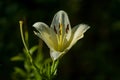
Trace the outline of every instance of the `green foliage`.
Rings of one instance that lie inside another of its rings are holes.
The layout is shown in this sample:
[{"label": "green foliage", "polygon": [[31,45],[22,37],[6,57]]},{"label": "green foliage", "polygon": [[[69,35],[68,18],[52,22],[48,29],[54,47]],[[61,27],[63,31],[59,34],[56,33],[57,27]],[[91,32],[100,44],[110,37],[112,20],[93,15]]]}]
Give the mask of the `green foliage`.
[{"label": "green foliage", "polygon": [[[30,62],[25,55],[26,51],[24,50],[22,51],[25,53],[22,53],[19,55],[11,58],[12,61],[21,61],[21,59],[23,63],[24,61],[24,69],[17,67],[14,68],[14,71],[12,75],[12,79],[14,80],[18,79],[16,80],[22,80],[20,79],[25,80],[40,80],[40,78],[36,71],[34,70],[33,66]],[[37,46],[34,46],[30,49],[32,56],[33,54],[38,48]],[[40,53],[36,55],[42,54]],[[37,59],[39,59],[38,57]]]},{"label": "green foliage", "polygon": [[[23,80],[50,80],[55,77],[57,73],[56,74],[57,70],[57,66],[59,61],[52,62],[52,60],[48,58],[49,59],[44,60],[40,58],[44,56],[40,55],[43,53],[41,52],[42,53],[37,53],[36,58],[35,56],[34,61],[35,65],[39,68],[39,72],[38,74],[37,70],[34,69],[34,65],[32,65],[28,59],[24,56],[25,52],[26,52],[25,50],[23,54],[22,52],[21,55],[16,56],[10,59],[13,61],[21,61],[21,59],[24,63],[24,69],[17,67],[14,68],[14,71],[12,75],[12,79],[14,80],[18,79],[17,80],[25,79]],[[32,53],[31,53],[33,57],[35,51],[39,48],[37,46],[33,46],[30,50]],[[40,57],[37,57],[38,56]]]},{"label": "green foliage", "polygon": [[[32,48],[28,49],[28,44],[29,46],[28,39],[29,41],[28,37],[28,33],[26,30],[25,35],[25,39],[24,37],[23,28],[22,30],[23,25],[22,27],[23,22],[21,20],[20,22],[20,27],[21,37],[25,48],[23,49],[23,53],[20,54],[16,56],[11,58],[11,61],[23,61],[24,63],[24,71],[22,68],[16,67],[13,69],[15,70],[12,75],[12,79],[14,80],[18,79],[19,80],[23,79],[21,80],[51,80],[55,77],[57,70],[58,60],[54,61],[53,61],[50,59],[49,58],[44,60],[43,58],[42,47],[34,46]],[[37,53],[35,56],[35,52],[37,51]]]}]

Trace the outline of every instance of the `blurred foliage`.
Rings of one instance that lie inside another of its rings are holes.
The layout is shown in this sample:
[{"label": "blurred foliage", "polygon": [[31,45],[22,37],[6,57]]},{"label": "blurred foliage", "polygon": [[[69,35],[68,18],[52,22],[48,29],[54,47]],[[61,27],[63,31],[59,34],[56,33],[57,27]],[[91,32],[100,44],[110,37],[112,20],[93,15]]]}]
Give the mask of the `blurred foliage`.
[{"label": "blurred foliage", "polygon": [[[12,75],[11,74],[12,80],[39,80],[41,78],[37,73],[37,71],[34,71],[34,69],[30,62],[25,55],[26,51],[26,50],[23,51],[25,52],[11,58],[11,61],[16,61],[17,62],[21,61],[24,62],[24,69],[23,69],[19,67],[14,67],[14,72],[11,73]],[[31,51],[31,55],[33,55],[33,52],[36,51],[37,47],[38,46],[34,46],[29,50]],[[40,57],[36,57],[35,61],[33,62],[36,62],[38,65],[38,61],[40,65],[41,63],[40,64],[41,60],[38,58],[42,58],[42,56]],[[41,51],[38,55],[37,53],[37,56],[41,55]]]},{"label": "blurred foliage", "polygon": [[[78,42],[62,59],[60,62],[60,65],[58,71],[57,80],[74,80],[72,79],[79,80],[120,80],[120,62],[119,64],[120,58],[120,53],[119,49],[120,41],[120,9],[120,0],[28,0],[30,1],[24,0],[1,0],[0,3],[0,57],[1,55],[0,62],[0,80],[12,80],[12,74],[15,70],[19,72],[24,73],[20,68],[24,68],[23,61],[11,61],[12,57],[20,54],[21,53],[23,49],[23,45],[21,40],[18,21],[22,19],[26,21],[26,25],[30,34],[29,41],[29,47],[31,47],[38,44],[39,42],[37,37],[33,34],[33,30],[32,26],[34,22],[39,21],[41,21],[49,24],[50,26],[54,13],[55,13],[59,10],[64,10],[68,13],[70,20],[72,26],[73,26],[80,23],[85,23],[92,27],[85,33],[85,37]],[[45,44],[43,44],[43,50],[45,57],[49,57],[49,50]],[[23,59],[19,57],[17,59],[21,60]],[[27,74],[21,74],[24,76]],[[15,57],[12,59],[16,59]]]},{"label": "blurred foliage", "polygon": [[[59,61],[59,60],[54,61],[53,62],[51,58],[43,59],[42,46],[42,42],[40,39],[39,45],[41,47],[35,46],[33,46],[33,47],[29,49],[29,37],[28,39],[29,35],[27,34],[29,34],[27,30],[24,33],[23,25],[25,28],[24,23],[23,21],[19,21],[20,27],[21,38],[24,46],[23,53],[20,54],[11,58],[11,61],[22,61],[24,63],[24,67],[23,69],[19,67],[15,67],[14,70],[14,71],[11,76],[12,78],[12,80],[22,80],[20,79],[25,80],[53,80],[56,76],[57,72],[57,68]],[[35,51],[38,51],[36,55],[35,56]]]}]

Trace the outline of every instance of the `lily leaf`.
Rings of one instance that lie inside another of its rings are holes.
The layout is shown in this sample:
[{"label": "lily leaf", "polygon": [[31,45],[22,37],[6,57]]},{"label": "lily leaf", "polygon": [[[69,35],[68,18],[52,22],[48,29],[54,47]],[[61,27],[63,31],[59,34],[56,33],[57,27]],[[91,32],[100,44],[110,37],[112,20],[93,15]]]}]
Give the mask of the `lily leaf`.
[{"label": "lily leaf", "polygon": [[29,50],[32,55],[38,48],[37,44],[36,46],[34,46]]},{"label": "lily leaf", "polygon": [[13,57],[12,56],[11,61],[23,61],[24,59],[25,58],[21,55],[18,55]]}]

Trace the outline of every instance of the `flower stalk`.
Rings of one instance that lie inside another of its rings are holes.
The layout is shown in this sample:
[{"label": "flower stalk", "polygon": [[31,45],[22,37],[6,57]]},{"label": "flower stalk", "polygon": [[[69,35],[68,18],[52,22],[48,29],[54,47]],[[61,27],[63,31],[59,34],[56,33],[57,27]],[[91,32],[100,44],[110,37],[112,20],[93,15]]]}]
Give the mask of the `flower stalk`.
[{"label": "flower stalk", "polygon": [[31,53],[30,52],[25,41],[25,39],[23,33],[23,21],[19,21],[20,29],[20,30],[22,41],[26,51],[27,51],[26,54],[26,55],[30,62],[34,67],[35,71],[36,69],[39,74],[40,74],[39,70],[40,71],[39,69],[34,63],[32,59]]}]

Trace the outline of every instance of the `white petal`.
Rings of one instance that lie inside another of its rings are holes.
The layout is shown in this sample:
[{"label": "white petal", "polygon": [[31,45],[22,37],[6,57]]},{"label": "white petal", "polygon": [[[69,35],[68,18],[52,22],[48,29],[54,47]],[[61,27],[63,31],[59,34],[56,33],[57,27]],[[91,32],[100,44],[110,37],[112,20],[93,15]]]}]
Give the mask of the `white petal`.
[{"label": "white petal", "polygon": [[75,26],[72,30],[72,40],[68,48],[66,49],[69,49],[80,39],[84,37],[84,33],[90,28],[89,26],[84,24],[82,24]]},{"label": "white petal", "polygon": [[[62,11],[57,12],[55,15],[51,24],[51,27],[54,31],[56,28],[57,33],[59,34],[60,29],[60,25],[62,25],[62,33],[64,34],[62,34],[64,38],[65,35],[67,40],[69,40],[71,36],[71,27],[67,13],[61,10]],[[68,35],[66,35],[66,34],[67,34]]]},{"label": "white petal", "polygon": [[60,52],[50,49],[50,55],[53,60],[55,60],[59,58],[63,53],[64,55],[64,52]]},{"label": "white petal", "polygon": [[37,28],[35,29],[39,31],[34,33],[39,37],[46,43],[49,48],[56,49],[57,47],[57,41],[55,33],[44,23],[42,22],[36,22],[33,26],[33,27]]}]

